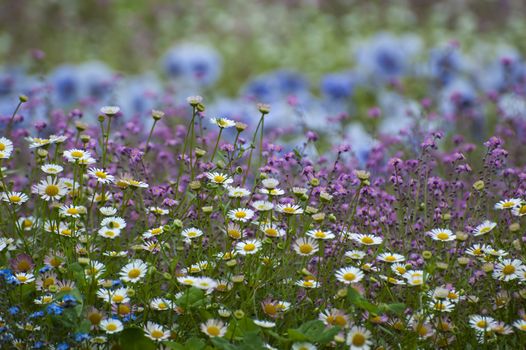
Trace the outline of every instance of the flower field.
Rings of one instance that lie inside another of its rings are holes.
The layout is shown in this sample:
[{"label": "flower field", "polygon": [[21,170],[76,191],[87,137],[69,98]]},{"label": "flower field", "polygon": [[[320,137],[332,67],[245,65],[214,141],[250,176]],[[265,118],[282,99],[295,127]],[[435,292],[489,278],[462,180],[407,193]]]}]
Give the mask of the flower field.
[{"label": "flower field", "polygon": [[[303,72],[290,64],[254,72],[247,78],[228,54],[208,44],[181,40],[170,46],[142,73],[122,72],[98,60],[46,65],[45,51],[32,50],[31,63],[5,64],[0,70],[0,349],[188,349],[192,350],[325,349],[526,349],[526,66],[518,40],[502,41],[481,41],[465,36],[448,40],[430,39],[426,34],[392,29],[361,36],[348,47],[350,61],[342,64],[343,53],[337,49],[329,71]],[[256,63],[266,58],[247,53]],[[310,60],[297,65],[308,70]],[[320,16],[317,29],[326,28]]]}]

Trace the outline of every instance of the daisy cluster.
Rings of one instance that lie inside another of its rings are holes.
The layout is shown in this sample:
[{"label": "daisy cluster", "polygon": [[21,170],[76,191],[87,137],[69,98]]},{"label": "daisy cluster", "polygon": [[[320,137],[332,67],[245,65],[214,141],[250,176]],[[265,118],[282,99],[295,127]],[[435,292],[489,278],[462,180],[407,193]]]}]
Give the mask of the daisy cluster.
[{"label": "daisy cluster", "polygon": [[[503,117],[500,110],[484,130],[494,135],[479,143],[481,134],[471,106],[457,106],[452,115],[441,116],[431,100],[421,100],[419,116],[412,115],[411,127],[400,133],[384,134],[372,128],[377,140],[365,154],[342,132],[289,131],[265,127],[273,117],[271,105],[257,104],[251,126],[230,117],[210,117],[201,96],[190,96],[185,109],[152,110],[149,121],[135,124],[116,106],[102,107],[92,126],[81,121],[82,111],[56,112],[55,124],[30,130],[18,118],[10,118],[0,138],[0,233],[0,340],[2,348],[109,349],[351,349],[522,348],[526,342],[526,263],[525,259],[526,173],[524,153],[526,122],[520,115]],[[29,100],[21,95],[17,109]],[[345,119],[330,121],[342,127]],[[302,140],[293,148],[291,138]]]}]

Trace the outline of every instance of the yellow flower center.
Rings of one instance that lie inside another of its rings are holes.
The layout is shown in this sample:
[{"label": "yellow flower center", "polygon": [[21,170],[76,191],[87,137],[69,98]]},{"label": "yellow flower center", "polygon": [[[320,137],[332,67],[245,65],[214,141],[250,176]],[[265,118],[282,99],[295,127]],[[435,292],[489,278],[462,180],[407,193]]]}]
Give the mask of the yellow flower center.
[{"label": "yellow flower center", "polygon": [[473,250],[473,255],[482,255],[482,249],[480,248],[476,248],[478,249]]},{"label": "yellow flower center", "polygon": [[480,232],[482,234],[484,234],[490,231],[491,229],[492,228],[487,226],[482,228],[481,227]]},{"label": "yellow flower center", "polygon": [[66,212],[71,215],[75,215],[79,213],[79,210],[77,208],[73,207],[69,208],[68,208]]},{"label": "yellow flower center", "polygon": [[20,196],[16,195],[11,195],[10,197],[9,195],[9,200],[14,203],[17,203],[21,201],[23,199]]},{"label": "yellow flower center", "polygon": [[158,339],[164,336],[164,332],[161,331],[156,329],[156,330],[151,331],[150,335],[151,335],[152,338]]},{"label": "yellow flower center", "polygon": [[284,207],[283,210],[283,212],[290,214],[291,214],[295,213],[295,209],[292,207]]},{"label": "yellow flower center", "polygon": [[305,287],[313,287],[314,285],[315,284],[311,281],[304,281],[303,284]]},{"label": "yellow flower center", "polygon": [[4,143],[0,143],[0,151],[4,151],[6,148],[5,144]]},{"label": "yellow flower center", "polygon": [[365,344],[366,340],[365,336],[361,333],[356,333],[352,338],[352,345],[357,346],[362,346]]},{"label": "yellow flower center", "polygon": [[75,158],[79,158],[83,157],[84,153],[81,151],[76,150],[71,152],[71,156]]},{"label": "yellow flower center", "polygon": [[218,336],[220,333],[220,329],[216,326],[208,326],[207,329],[207,333],[211,335],[212,336]]},{"label": "yellow flower center", "polygon": [[506,201],[508,202],[504,202],[502,205],[503,208],[512,208],[515,204],[515,203],[511,201]]},{"label": "yellow flower center", "polygon": [[487,326],[487,322],[485,320],[481,320],[477,322],[476,325],[477,326],[480,328],[485,328]]},{"label": "yellow flower center", "polygon": [[162,310],[167,309],[167,304],[164,302],[160,302],[158,305],[158,309]]},{"label": "yellow flower center", "polygon": [[390,256],[386,256],[385,259],[386,261],[391,262],[396,261],[396,257],[392,255],[388,255]]},{"label": "yellow flower center", "polygon": [[322,231],[316,231],[314,235],[317,238],[324,238],[326,237],[326,233]]},{"label": "yellow flower center", "polygon": [[254,251],[256,249],[256,245],[252,243],[249,243],[245,245],[243,249],[246,251]]},{"label": "yellow flower center", "polygon": [[326,320],[328,321],[326,322],[332,325],[337,325],[343,327],[347,324],[347,322],[344,316],[340,315],[329,315]]},{"label": "yellow flower center", "polygon": [[25,219],[22,223],[23,228],[30,228],[32,225],[32,221],[28,219]]},{"label": "yellow flower center", "polygon": [[457,299],[458,297],[458,295],[453,292],[449,292],[447,296],[448,299]]},{"label": "yellow flower center", "polygon": [[519,210],[519,214],[521,215],[525,215],[526,213],[526,205],[522,205]]},{"label": "yellow flower center", "polygon": [[436,237],[440,240],[445,240],[449,238],[449,234],[445,232],[441,232],[436,235]]},{"label": "yellow flower center", "polygon": [[407,271],[406,270],[404,267],[397,267],[396,270],[398,273],[403,274]]},{"label": "yellow flower center", "polygon": [[112,301],[115,303],[120,303],[124,300],[124,296],[120,295],[116,295],[112,296]]},{"label": "yellow flower center", "polygon": [[55,283],[55,279],[51,277],[48,277],[44,279],[42,284],[44,288],[47,288]]},{"label": "yellow flower center", "polygon": [[96,171],[95,173],[96,177],[103,179],[106,179],[107,178],[107,174],[101,171]]},{"label": "yellow flower center", "polygon": [[18,277],[17,275],[17,279],[21,282],[23,283],[27,281],[28,280],[27,276],[23,275],[19,275]]},{"label": "yellow flower center", "polygon": [[[161,228],[155,228],[151,230],[151,234],[153,235],[157,235],[161,233],[162,233],[163,229]],[[195,234],[193,235],[197,234],[193,231],[189,233],[190,236],[190,233]]]},{"label": "yellow flower center", "polygon": [[272,228],[269,228],[265,230],[265,234],[268,236],[272,237],[276,237],[278,235],[278,231],[276,229]]},{"label": "yellow flower center", "polygon": [[366,236],[361,239],[361,241],[362,243],[367,244],[371,244],[375,241],[371,238],[372,237]]},{"label": "yellow flower center", "polygon": [[219,183],[221,183],[225,181],[227,179],[222,175],[217,175],[213,177],[214,182]]},{"label": "yellow flower center", "polygon": [[356,277],[357,276],[353,273],[349,272],[347,273],[346,273],[342,276],[344,280],[349,281],[353,281]]},{"label": "yellow flower center", "polygon": [[276,314],[278,310],[276,306],[277,305],[275,305],[271,303],[266,303],[268,304],[264,304],[263,309],[265,313],[271,316],[275,315]]},{"label": "yellow flower center", "polygon": [[141,270],[137,268],[131,268],[133,269],[129,270],[128,275],[129,278],[136,278],[140,276],[141,272]]},{"label": "yellow flower center", "polygon": [[47,185],[44,192],[45,192],[45,194],[51,197],[57,196],[59,192],[59,188],[57,185],[51,184],[52,185]]},{"label": "yellow flower center", "polygon": [[239,211],[235,213],[235,217],[240,219],[243,218],[244,218],[248,215],[243,211]]},{"label": "yellow flower center", "polygon": [[106,328],[109,331],[116,331],[117,329],[117,325],[113,323],[111,323],[107,325]]},{"label": "yellow flower center", "polygon": [[506,275],[509,275],[515,273],[516,269],[513,265],[507,265],[502,269],[502,273]]},{"label": "yellow flower center", "polygon": [[241,237],[241,232],[239,230],[231,229],[227,231],[227,232],[229,236],[230,237],[234,239],[237,239]]},{"label": "yellow flower center", "polygon": [[107,230],[105,234],[106,236],[111,238],[115,236],[115,232],[110,230]]},{"label": "yellow flower center", "polygon": [[310,244],[301,244],[299,247],[299,251],[303,254],[308,254],[312,252],[313,248]]}]

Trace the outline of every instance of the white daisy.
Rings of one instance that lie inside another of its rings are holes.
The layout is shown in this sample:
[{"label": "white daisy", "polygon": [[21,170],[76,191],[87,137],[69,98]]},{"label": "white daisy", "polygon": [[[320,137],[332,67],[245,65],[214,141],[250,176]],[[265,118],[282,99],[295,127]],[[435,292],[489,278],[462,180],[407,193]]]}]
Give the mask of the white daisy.
[{"label": "white daisy", "polygon": [[310,230],[306,232],[306,235],[315,239],[324,240],[329,240],[335,238],[335,235],[330,231],[326,231],[319,229],[313,229],[315,230]]},{"label": "white daisy", "polygon": [[63,179],[54,179],[49,175],[45,180],[41,180],[37,185],[32,185],[32,192],[37,194],[46,201],[58,200],[67,194],[68,189],[65,184]]},{"label": "white daisy", "polygon": [[165,330],[162,326],[156,323],[149,321],[148,321],[146,326],[144,328],[145,336],[155,341],[161,341],[165,340],[169,338],[171,334],[169,330]]},{"label": "white daisy", "polygon": [[119,273],[121,280],[132,283],[136,283],[143,278],[146,274],[148,267],[146,263],[139,259],[137,259],[127,264],[123,267]]},{"label": "white daisy", "polygon": [[61,173],[64,169],[63,167],[57,164],[49,163],[41,166],[41,170],[45,173],[47,174],[54,175]]},{"label": "white daisy", "polygon": [[245,188],[243,187],[227,187],[228,191],[228,196],[232,198],[241,198],[249,196],[251,192]]},{"label": "white daisy", "polygon": [[250,209],[244,208],[239,208],[230,210],[229,211],[227,215],[231,220],[235,221],[246,222],[250,220],[254,216],[254,212]]},{"label": "white daisy", "polygon": [[482,224],[478,225],[473,231],[474,236],[480,236],[485,234],[489,232],[494,229],[497,225],[495,222],[492,222],[488,220],[485,220]]},{"label": "white daisy", "polygon": [[24,203],[29,199],[27,195],[21,192],[3,192],[1,196],[2,200],[9,203],[16,205],[21,205]]},{"label": "white daisy", "polygon": [[225,118],[211,118],[211,122],[216,125],[221,129],[228,128],[232,127],[236,125],[235,121]]},{"label": "white daisy", "polygon": [[493,274],[493,278],[500,280],[507,281],[519,278],[518,272],[524,267],[523,262],[517,259],[504,259],[501,261],[496,263],[494,267]]},{"label": "white daisy", "polygon": [[350,233],[349,236],[352,240],[360,244],[367,245],[378,245],[380,244],[384,241],[381,237],[373,235],[367,234]]},{"label": "white daisy", "polygon": [[99,235],[105,238],[114,239],[120,236],[121,230],[117,229],[114,229],[106,227],[103,227],[98,230],[98,235]]},{"label": "white daisy", "polygon": [[99,328],[106,332],[108,334],[112,334],[120,332],[123,330],[123,325],[121,321],[117,319],[103,319],[99,324]]},{"label": "white daisy", "polygon": [[244,241],[242,242],[238,242],[235,247],[237,253],[243,255],[249,255],[254,254],[258,252],[262,245],[262,244],[259,240],[253,239],[251,240]]},{"label": "white daisy", "polygon": [[210,319],[206,321],[208,322],[203,323],[200,325],[200,329],[202,332],[210,337],[221,337],[225,335],[227,330],[225,323],[220,320],[214,319]]},{"label": "white daisy", "polygon": [[302,214],[304,212],[302,208],[300,206],[292,204],[278,204],[276,208],[278,212],[279,212],[290,215]]},{"label": "white daisy", "polygon": [[456,236],[451,230],[443,228],[438,228],[430,231],[426,233],[426,234],[434,240],[445,242],[450,241],[456,240]]},{"label": "white daisy", "polygon": [[227,175],[222,173],[216,172],[210,172],[205,174],[208,179],[213,183],[220,184],[225,186],[230,184],[233,183],[233,179],[232,179]]},{"label": "white daisy", "polygon": [[254,201],[251,205],[255,210],[260,211],[268,211],[273,209],[274,208],[274,204],[268,201],[260,200],[256,201]]},{"label": "white daisy", "polygon": [[346,344],[349,345],[349,350],[369,350],[371,346],[372,342],[370,338],[372,336],[371,332],[363,327],[357,326],[353,326],[349,331],[346,338]]},{"label": "white daisy", "polygon": [[359,269],[355,267],[345,267],[337,270],[335,274],[337,280],[345,284],[348,284],[360,282],[363,278],[364,277],[364,273]]},{"label": "white daisy", "polygon": [[293,247],[296,253],[302,256],[309,256],[315,254],[319,249],[318,243],[313,239],[311,238],[299,238],[294,242]]},{"label": "white daisy", "polygon": [[384,262],[391,263],[399,263],[405,261],[405,257],[402,255],[394,253],[383,253],[379,255],[378,255],[377,259]]},{"label": "white daisy", "polygon": [[512,199],[508,199],[502,200],[495,204],[494,208],[498,210],[513,209],[513,208],[521,205],[522,201],[521,199],[517,198],[510,198]]},{"label": "white daisy", "polygon": [[194,239],[199,237],[203,235],[203,231],[194,227],[193,227],[183,230],[181,233],[182,236],[189,239]]},{"label": "white daisy", "polygon": [[97,182],[104,184],[108,184],[114,182],[114,176],[109,174],[109,173],[102,169],[98,168],[90,168],[88,171],[88,175],[89,175],[97,180]]}]

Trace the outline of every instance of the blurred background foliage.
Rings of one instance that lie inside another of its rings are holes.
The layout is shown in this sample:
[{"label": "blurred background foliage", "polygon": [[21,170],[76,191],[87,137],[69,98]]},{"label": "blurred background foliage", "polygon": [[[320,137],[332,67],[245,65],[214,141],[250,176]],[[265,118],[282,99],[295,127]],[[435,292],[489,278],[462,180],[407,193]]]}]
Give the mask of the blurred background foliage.
[{"label": "blurred background foliage", "polygon": [[184,1],[164,0],[0,0],[0,63],[32,63],[31,55],[41,49],[46,58],[39,62],[38,70],[47,71],[62,63],[74,63],[92,59],[102,60],[120,73],[136,73],[151,70],[159,71],[161,57],[171,45],[183,42],[203,43],[214,46],[223,56],[223,72],[219,83],[225,91],[235,92],[248,77],[280,67],[291,68],[301,71],[314,80],[328,72],[347,68],[353,59],[352,44],[388,28],[390,32],[416,33],[430,43],[460,38],[464,47],[474,40],[502,41],[511,42],[522,51],[524,47],[526,2],[521,0],[451,0],[447,1],[415,0],[398,1],[376,0],[259,0],[188,0]]}]

